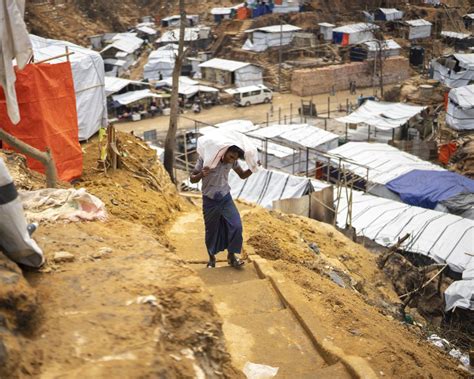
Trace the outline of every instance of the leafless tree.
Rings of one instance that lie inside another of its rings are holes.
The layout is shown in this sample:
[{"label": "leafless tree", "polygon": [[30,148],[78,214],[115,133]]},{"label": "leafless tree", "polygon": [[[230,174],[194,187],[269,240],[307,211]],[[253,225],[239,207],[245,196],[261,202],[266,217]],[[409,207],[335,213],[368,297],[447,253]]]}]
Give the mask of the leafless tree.
[{"label": "leafless tree", "polygon": [[184,43],[185,29],[187,20],[185,10],[184,0],[179,0],[180,24],[179,33],[178,52],[175,61],[172,77],[172,86],[170,110],[170,119],[169,126],[165,142],[164,165],[173,182],[176,182],[173,169],[174,163],[174,152],[176,144],[176,137],[179,114],[179,106],[178,102],[179,90],[179,80],[181,72],[181,69],[184,57]]}]

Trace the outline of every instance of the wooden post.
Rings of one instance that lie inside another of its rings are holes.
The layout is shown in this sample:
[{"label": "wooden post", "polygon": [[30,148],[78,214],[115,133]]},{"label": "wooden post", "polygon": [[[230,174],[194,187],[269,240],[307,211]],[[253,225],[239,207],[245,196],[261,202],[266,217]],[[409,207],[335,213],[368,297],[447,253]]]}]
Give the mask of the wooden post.
[{"label": "wooden post", "polygon": [[349,100],[350,99],[346,98],[346,114],[349,114]]},{"label": "wooden post", "polygon": [[347,143],[348,140],[348,125],[349,124],[345,123],[345,137]]},{"label": "wooden post", "polygon": [[368,129],[368,137],[367,141],[370,142],[370,131],[371,127],[369,124]]},{"label": "wooden post", "polygon": [[266,124],[268,128],[269,125],[269,114],[267,111],[266,116]]},{"label": "wooden post", "polygon": [[278,123],[281,124],[281,107],[279,107],[278,110]]},{"label": "wooden post", "polygon": [[284,123],[286,126],[287,122],[287,117],[288,116],[284,115]]},{"label": "wooden post", "polygon": [[290,103],[290,117],[289,115],[290,119],[290,124],[292,123],[292,119],[293,105],[294,104]]},{"label": "wooden post", "polygon": [[324,130],[327,130],[327,118],[325,118],[324,121]]},{"label": "wooden post", "polygon": [[300,122],[303,123],[304,109],[304,105],[303,107],[304,103],[302,99],[301,101],[301,106],[300,111],[301,109],[300,116]]},{"label": "wooden post", "polygon": [[55,188],[57,181],[57,174],[55,164],[48,147],[45,153],[29,145],[15,137],[6,132],[0,128],[0,139],[4,141],[19,152],[35,159],[45,166],[46,170],[46,183],[48,188]]},{"label": "wooden post", "polygon": [[330,118],[330,97],[328,97],[328,118]]}]

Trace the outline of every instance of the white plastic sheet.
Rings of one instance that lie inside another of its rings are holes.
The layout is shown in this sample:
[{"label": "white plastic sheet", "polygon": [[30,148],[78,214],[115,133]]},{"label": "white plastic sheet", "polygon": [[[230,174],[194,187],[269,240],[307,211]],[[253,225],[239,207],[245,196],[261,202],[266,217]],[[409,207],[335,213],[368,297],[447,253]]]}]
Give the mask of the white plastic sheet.
[{"label": "white plastic sheet", "polygon": [[369,170],[368,182],[383,185],[396,178],[413,170],[429,170],[446,171],[441,167],[433,164],[389,145],[381,143],[355,142],[349,142],[329,152],[330,154],[342,157],[354,163],[345,163],[345,168],[356,175],[366,179],[367,175],[367,166]]},{"label": "white plastic sheet", "polygon": [[4,90],[7,106],[7,111],[10,119],[13,124],[17,124],[20,120],[20,115],[17,100],[15,86],[16,77],[14,72],[12,60],[15,59],[19,69],[23,69],[32,56],[32,47],[28,35],[27,29],[23,19],[25,7],[25,0],[2,0],[0,3],[0,85]]},{"label": "white plastic sheet", "polygon": [[447,125],[453,129],[458,130],[474,130],[474,85],[471,85],[454,89],[449,92],[449,99],[446,120]]},{"label": "white plastic sheet", "polygon": [[[352,225],[358,234],[371,239],[383,246],[391,246],[397,243],[399,239],[409,232],[410,238],[400,247],[407,251],[428,256],[438,263],[448,263],[451,269],[457,272],[463,272],[474,259],[471,255],[474,238],[474,221],[450,214],[417,207],[391,200],[368,195],[358,191],[353,191],[352,214]],[[341,197],[337,219],[338,226],[344,229],[348,210],[346,197]]]},{"label": "white plastic sheet", "polygon": [[356,124],[361,123],[376,127],[377,129],[386,130],[390,130],[401,126],[408,122],[412,118],[423,111],[427,107],[396,103],[380,102],[368,100],[353,112],[346,116],[335,119],[341,123]]},{"label": "white plastic sheet", "polygon": [[243,134],[231,131],[217,129],[217,130],[207,134],[198,138],[197,145],[197,152],[203,160],[203,167],[215,168],[229,147],[234,145],[242,149],[245,154],[245,160],[251,171],[256,172],[258,168],[258,152],[254,144]]}]

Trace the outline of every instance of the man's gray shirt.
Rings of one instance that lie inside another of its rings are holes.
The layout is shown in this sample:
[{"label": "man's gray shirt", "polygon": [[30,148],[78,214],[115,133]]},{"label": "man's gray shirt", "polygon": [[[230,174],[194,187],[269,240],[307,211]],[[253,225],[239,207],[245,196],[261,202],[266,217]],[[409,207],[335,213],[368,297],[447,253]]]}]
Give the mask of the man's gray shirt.
[{"label": "man's gray shirt", "polygon": [[[213,199],[218,198],[222,198],[230,192],[230,187],[228,183],[228,178],[230,170],[240,167],[239,163],[237,161],[232,164],[227,164],[220,161],[215,168],[210,170],[208,176],[202,178],[202,191],[203,195],[209,198]],[[199,158],[193,171],[193,174],[199,174],[203,168],[203,162],[202,158]]]}]

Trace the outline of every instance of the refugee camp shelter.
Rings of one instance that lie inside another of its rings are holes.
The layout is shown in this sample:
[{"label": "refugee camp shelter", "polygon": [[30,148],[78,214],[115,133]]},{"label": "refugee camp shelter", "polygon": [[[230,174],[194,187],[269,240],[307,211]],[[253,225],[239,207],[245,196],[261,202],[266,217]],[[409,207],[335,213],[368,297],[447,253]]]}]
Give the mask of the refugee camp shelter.
[{"label": "refugee camp shelter", "polygon": [[414,20],[410,20],[404,21],[407,29],[408,29],[406,35],[409,40],[414,40],[419,39],[430,38],[431,34],[432,27],[432,23],[423,19],[418,19]]},{"label": "refugee camp shelter", "polygon": [[[189,46],[192,46],[198,48],[206,48],[210,42],[211,36],[211,28],[206,26],[199,26],[197,27],[189,27],[185,28],[184,37],[184,43]],[[172,43],[174,44],[178,44],[180,35],[180,29],[174,29],[166,32],[156,41],[161,46]]]},{"label": "refugee camp shelter", "polygon": [[474,84],[472,85],[452,89],[449,93],[448,100],[448,105],[446,117],[446,123],[450,128],[461,131],[466,130],[474,130]]},{"label": "refugee camp shelter", "polygon": [[175,61],[178,54],[178,44],[168,44],[161,47],[150,53],[147,63],[144,66],[144,71],[143,75],[145,79],[154,80],[158,80],[167,78],[172,76],[173,70],[175,65]]},{"label": "refugee camp shelter", "polygon": [[139,120],[145,115],[149,113],[150,104],[154,101],[160,101],[164,98],[169,98],[169,94],[158,94],[154,93],[149,89],[140,90],[127,92],[120,94],[112,95],[113,107],[117,110],[117,114],[121,113],[121,109],[129,111],[141,106],[143,109],[132,114],[132,120],[135,121]]},{"label": "refugee camp shelter", "polygon": [[146,40],[150,41],[148,42],[153,42],[157,39],[158,35],[158,32],[153,27],[146,25],[139,25],[136,27],[137,37]]},{"label": "refugee camp shelter", "polygon": [[474,80],[474,53],[470,54],[455,54],[432,60],[431,65],[433,79],[438,80],[451,88],[456,88],[468,85]]},{"label": "refugee camp shelter", "polygon": [[250,63],[217,58],[214,58],[199,65],[202,75],[202,79],[223,86],[230,86],[243,87],[252,85],[263,84],[263,69],[260,67]]},{"label": "refugee camp shelter", "polygon": [[[381,133],[387,140],[392,139],[399,139],[401,132],[401,127],[409,125],[410,121],[414,119],[427,107],[411,105],[403,103],[377,102],[379,101],[366,100],[362,105],[349,115],[335,119],[342,123],[359,125],[363,128],[349,129],[349,139],[369,139],[376,135],[379,131],[387,133]],[[366,131],[364,127],[367,127]]]},{"label": "refugee camp shelter", "polygon": [[273,7],[272,12],[275,13],[282,13],[299,12],[302,1],[300,0],[275,0],[273,3]]},{"label": "refugee camp shelter", "polygon": [[333,30],[336,26],[336,25],[324,22],[322,23],[318,23],[320,29],[320,33],[325,41],[332,41],[333,37]]},{"label": "refugee camp shelter", "polygon": [[140,89],[144,89],[143,88],[151,85],[149,83],[131,80],[120,78],[109,77],[105,77],[105,91],[107,97],[114,94],[118,94],[126,92],[133,91]]},{"label": "refugee camp shelter", "polygon": [[366,237],[383,246],[390,247],[395,245],[405,234],[410,234],[409,238],[399,247],[405,251],[426,256],[441,264],[447,263],[453,271],[461,273],[470,265],[474,258],[470,253],[472,252],[472,242],[474,238],[474,221],[451,214],[430,210],[375,196],[354,190],[352,196],[352,207],[349,208],[346,196],[341,196],[337,218],[337,226],[346,228],[347,212],[351,209],[352,226],[356,231],[357,235]]},{"label": "refugee camp shelter", "polygon": [[135,33],[119,33],[112,37],[112,42],[99,52],[104,59],[118,59],[123,60],[127,62],[124,68],[125,69],[132,65],[137,58],[140,52],[141,47],[145,41],[137,37]]},{"label": "refugee camp shelter", "polygon": [[333,29],[333,43],[338,44],[344,46],[358,44],[374,39],[374,35],[373,32],[379,28],[378,26],[370,23],[359,23],[355,24],[351,24],[338,27]]},{"label": "refugee camp shelter", "polygon": [[445,43],[453,47],[454,47],[455,51],[462,51],[467,50],[474,46],[474,37],[469,33],[463,33],[452,31],[441,31],[441,37],[443,37]]},{"label": "refugee camp shelter", "polygon": [[401,47],[398,43],[393,40],[384,40],[379,43],[375,41],[371,41],[365,42],[360,45],[352,47],[350,51],[350,57],[351,61],[360,61],[377,59],[380,55],[380,46],[382,49],[382,55],[386,58],[394,56],[399,56],[401,52]]},{"label": "refugee camp shelter", "polygon": [[472,301],[472,298],[474,286],[474,258],[467,264],[466,268],[462,274],[462,280],[455,281],[446,289],[444,294],[445,302],[445,310],[446,312],[456,308],[460,308],[474,311],[474,301]]},{"label": "refugee camp shelter", "polygon": [[74,83],[74,88],[76,95],[76,106],[78,119],[79,137],[79,141],[86,140],[96,133],[100,127],[107,127],[107,108],[105,91],[104,86],[105,75],[104,68],[104,63],[99,53],[74,44],[69,42],[42,38],[34,35],[30,35],[30,39],[32,43],[35,60],[39,61],[66,54],[66,48],[72,53],[69,57],[63,57],[50,60],[46,63],[54,64],[55,63],[64,62],[69,59],[71,66]]},{"label": "refugee camp shelter", "polygon": [[242,3],[232,7],[226,7],[212,8],[211,10],[211,14],[213,15],[215,23],[219,23],[223,20],[227,19],[231,19],[235,17],[237,13],[240,8],[244,7],[244,3]]},{"label": "refugee camp shelter", "polygon": [[[191,98],[198,94],[204,93],[211,94],[217,96],[218,92],[218,89],[208,86],[202,85],[198,82],[189,78],[190,77],[181,76],[179,79],[179,87],[178,91],[180,95],[187,99]],[[171,77],[156,83],[156,88],[166,88],[171,90],[173,81]]]},{"label": "refugee camp shelter", "polygon": [[243,47],[244,50],[249,50],[259,52],[267,50],[268,48],[288,45],[292,42],[296,32],[302,29],[299,27],[287,24],[283,25],[275,25],[253,29],[246,30],[248,37]]},{"label": "refugee camp shelter", "polygon": [[[442,167],[438,166],[384,143],[353,142],[349,142],[343,145],[329,151],[331,155],[349,160],[345,168],[354,175],[359,177],[365,182],[361,188],[366,188],[370,191],[378,185],[384,186],[392,180],[414,170],[430,170],[445,171]],[[338,160],[334,160],[335,165]]]},{"label": "refugee camp shelter", "polygon": [[375,10],[374,15],[374,19],[377,21],[392,21],[399,20],[403,18],[403,11],[398,10],[394,8],[379,8]]},{"label": "refugee camp shelter", "polygon": [[[180,15],[172,15],[161,19],[161,26],[164,27],[175,27],[180,26]],[[186,27],[187,26],[194,26],[198,24],[199,22],[199,15],[186,15],[187,23]]]},{"label": "refugee camp shelter", "polygon": [[121,77],[126,72],[126,68],[128,67],[127,61],[119,59],[113,58],[104,59],[104,61],[105,77]]}]

